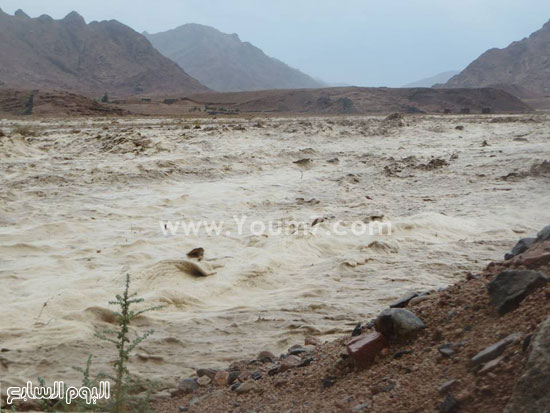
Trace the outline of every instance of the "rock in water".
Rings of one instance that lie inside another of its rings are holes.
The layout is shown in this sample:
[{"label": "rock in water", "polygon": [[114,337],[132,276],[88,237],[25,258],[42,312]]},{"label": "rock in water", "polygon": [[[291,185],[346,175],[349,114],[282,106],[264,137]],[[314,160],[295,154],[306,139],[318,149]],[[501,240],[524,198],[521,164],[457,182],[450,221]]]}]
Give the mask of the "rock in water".
[{"label": "rock in water", "polygon": [[400,308],[385,309],[375,320],[375,329],[386,337],[393,338],[402,338],[417,332],[425,327],[424,323],[413,313],[408,310]]},{"label": "rock in water", "polygon": [[506,413],[522,413],[545,412],[550,411],[550,393],[549,389],[550,377],[550,317],[547,320],[540,324],[529,345],[527,362],[525,366],[525,372],[515,385],[511,398],[504,411]]},{"label": "rock in water", "polygon": [[195,262],[185,260],[181,260],[174,263],[175,266],[181,271],[195,277],[204,277],[209,276],[215,274],[215,272],[208,269]]},{"label": "rock in water", "polygon": [[205,250],[203,249],[205,248],[196,248],[187,253],[187,257],[190,258],[195,258],[199,261],[201,261],[203,259]]},{"label": "rock in water", "polygon": [[519,240],[517,244],[514,247],[511,252],[505,255],[505,260],[508,260],[528,250],[533,244],[533,243],[537,241],[537,238],[524,238]]},{"label": "rock in water", "polygon": [[491,299],[491,303],[495,306],[500,315],[505,314],[517,308],[523,299],[527,297],[533,291],[547,283],[548,279],[544,273],[540,272],[524,270],[523,271],[511,270],[506,270],[498,274],[497,277],[490,282],[487,287]]}]

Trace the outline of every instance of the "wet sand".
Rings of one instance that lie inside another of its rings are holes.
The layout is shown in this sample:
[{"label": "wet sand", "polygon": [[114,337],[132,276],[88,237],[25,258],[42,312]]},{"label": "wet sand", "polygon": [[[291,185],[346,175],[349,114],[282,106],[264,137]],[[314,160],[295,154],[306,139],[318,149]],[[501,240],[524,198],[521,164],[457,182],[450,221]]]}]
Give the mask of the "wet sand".
[{"label": "wet sand", "polygon": [[[35,121],[0,121],[0,128],[12,136],[0,138],[0,279],[2,287],[0,361],[3,389],[41,376],[50,381],[80,382],[72,366],[83,366],[89,353],[94,354],[95,371],[105,370],[116,354],[93,335],[108,326],[107,302],[121,292],[126,272],[132,274],[132,288],[151,305],[164,305],[164,309],[148,314],[136,323],[136,332],[153,328],[156,333],[137,350],[129,369],[142,377],[172,383],[198,367],[218,367],[261,350],[280,351],[310,335],[332,338],[371,316],[396,297],[411,289],[425,290],[450,285],[467,271],[479,269],[481,263],[499,258],[519,236],[536,232],[550,217],[546,204],[550,196],[549,177],[530,174],[531,165],[550,159],[549,116],[527,115],[511,117],[479,116],[455,117],[417,116],[385,121],[383,117],[366,117],[179,120],[173,119],[82,119]],[[255,235],[250,232],[251,221],[312,221],[324,217],[315,234],[300,231],[278,235]],[[164,235],[158,221],[224,221],[221,235]],[[338,220],[349,231],[353,222],[368,222],[373,215],[392,225],[392,235],[338,235],[328,230]],[[197,246],[206,249],[202,265],[216,274],[198,278],[185,270],[186,253]],[[8,133],[16,123],[35,126],[38,136],[28,138]],[[245,231],[239,235],[234,217],[246,216]]]}]

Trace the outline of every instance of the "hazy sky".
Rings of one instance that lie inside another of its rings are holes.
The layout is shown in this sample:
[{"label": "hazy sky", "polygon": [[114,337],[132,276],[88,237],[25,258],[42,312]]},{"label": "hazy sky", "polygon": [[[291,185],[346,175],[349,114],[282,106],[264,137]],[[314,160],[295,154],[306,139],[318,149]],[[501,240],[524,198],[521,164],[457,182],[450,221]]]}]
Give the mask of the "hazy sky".
[{"label": "hazy sky", "polygon": [[242,40],[249,41],[269,54],[311,75],[332,83],[342,83],[366,86],[397,86],[448,70],[461,70],[488,48],[507,46],[510,42],[524,38],[550,20],[550,0],[245,0],[0,0],[0,8],[11,14],[20,7],[33,18],[45,13],[55,18],[61,18],[72,10],[78,11],[87,21],[116,19],[140,32],[146,30],[152,33],[163,31],[191,22],[214,26],[223,32],[238,33]]}]

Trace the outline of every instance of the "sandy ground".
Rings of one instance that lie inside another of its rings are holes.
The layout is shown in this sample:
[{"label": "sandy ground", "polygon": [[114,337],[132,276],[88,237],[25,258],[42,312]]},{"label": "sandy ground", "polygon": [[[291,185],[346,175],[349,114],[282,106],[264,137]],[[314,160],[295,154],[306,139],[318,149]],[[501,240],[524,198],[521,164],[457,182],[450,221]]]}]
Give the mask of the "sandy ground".
[{"label": "sandy ground", "polygon": [[[326,340],[348,331],[357,321],[369,319],[394,298],[411,289],[424,290],[448,285],[485,262],[500,258],[518,237],[533,233],[550,220],[548,209],[540,207],[550,199],[549,179],[529,173],[532,165],[550,158],[549,116],[530,115],[513,117],[478,116],[458,117],[417,116],[391,120],[382,117],[188,120],[162,119],[80,119],[37,121],[0,121],[0,129],[9,135],[0,139],[0,230],[1,336],[0,373],[4,389],[42,376],[49,381],[60,380],[75,384],[81,377],[71,367],[83,365],[89,353],[95,354],[94,370],[105,370],[116,355],[93,335],[108,326],[105,310],[114,295],[121,292],[125,273],[131,273],[133,289],[150,304],[166,306],[144,317],[134,326],[137,333],[153,328],[156,333],[139,348],[129,366],[132,372],[170,386],[197,367],[221,367],[264,349],[279,353],[311,334]],[[221,234],[164,235],[159,221],[223,221]],[[300,231],[258,234],[252,222],[293,221],[310,223],[324,216],[315,233]],[[199,278],[192,276],[186,253],[197,246],[206,249],[202,269],[215,274]],[[392,234],[353,234],[358,222],[368,222],[374,217],[392,225]],[[23,122],[37,129],[36,137],[24,137],[10,132]],[[343,236],[332,231],[339,221]],[[240,233],[235,218],[245,223]]]}]

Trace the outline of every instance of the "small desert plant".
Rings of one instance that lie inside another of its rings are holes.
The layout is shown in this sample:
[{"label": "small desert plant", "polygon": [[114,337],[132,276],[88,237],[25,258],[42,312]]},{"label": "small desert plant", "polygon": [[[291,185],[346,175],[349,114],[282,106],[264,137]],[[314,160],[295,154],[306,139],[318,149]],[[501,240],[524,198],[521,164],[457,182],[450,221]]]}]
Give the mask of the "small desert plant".
[{"label": "small desert plant", "polygon": [[101,100],[102,103],[108,103],[109,101],[109,97],[107,93],[105,93]]},{"label": "small desert plant", "polygon": [[[89,355],[85,367],[72,367],[82,374],[82,387],[97,388],[102,380],[110,380],[114,385],[113,400],[106,400],[96,404],[87,404],[84,400],[76,399],[69,406],[65,400],[41,400],[41,410],[47,412],[72,411],[84,412],[89,411],[95,411],[119,413],[129,411],[148,411],[149,399],[151,392],[151,386],[144,385],[131,376],[127,366],[131,352],[155,331],[151,330],[130,340],[129,326],[133,320],[144,313],[162,308],[162,306],[151,307],[136,311],[132,309],[134,305],[144,301],[140,298],[136,298],[136,294],[130,294],[130,275],[126,274],[125,290],[122,295],[116,295],[116,300],[108,303],[119,307],[119,311],[115,312],[117,329],[113,330],[109,329],[95,335],[100,339],[114,345],[119,353],[113,366],[115,371],[113,375],[101,373],[92,378],[91,369],[93,356]],[[144,397],[131,396],[135,389],[144,389],[148,389]],[[41,387],[46,387],[45,380],[39,376],[38,381]]]},{"label": "small desert plant", "polygon": [[137,311],[130,309],[134,305],[145,301],[140,298],[136,298],[137,294],[130,294],[130,275],[127,273],[125,289],[123,295],[117,295],[116,300],[109,303],[120,307],[120,311],[115,313],[117,320],[118,330],[105,330],[103,333],[95,335],[99,338],[115,345],[118,351],[118,357],[114,364],[115,372],[115,377],[110,377],[114,382],[114,407],[113,411],[117,413],[125,411],[126,405],[130,400],[128,396],[130,390],[136,383],[131,377],[127,365],[130,354],[135,348],[155,331],[150,330],[144,334],[138,336],[131,341],[129,337],[129,326],[132,320],[144,313],[155,310],[160,309],[160,306],[152,307]]}]

